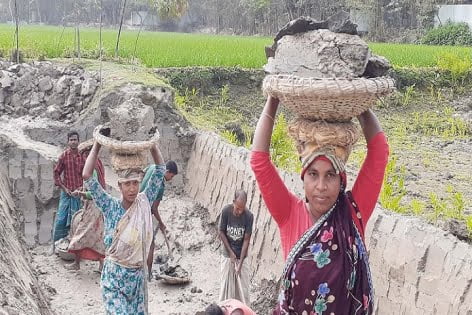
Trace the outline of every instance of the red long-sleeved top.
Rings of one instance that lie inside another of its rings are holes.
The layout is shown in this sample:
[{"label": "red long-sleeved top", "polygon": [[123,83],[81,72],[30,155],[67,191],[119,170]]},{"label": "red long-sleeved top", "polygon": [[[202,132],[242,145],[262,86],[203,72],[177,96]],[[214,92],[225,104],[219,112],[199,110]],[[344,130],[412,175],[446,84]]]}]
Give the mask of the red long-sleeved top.
[{"label": "red long-sleeved top", "polygon": [[[284,258],[285,260],[291,248],[308,228],[313,224],[307,207],[305,201],[299,198],[289,191],[280,177],[275,166],[270,160],[270,156],[268,152],[252,151],[250,163],[253,170],[264,201],[269,211],[279,227]],[[354,222],[362,235],[364,234],[364,228],[373,211],[380,192],[388,159],[389,150],[387,140],[383,132],[380,132],[371,139],[367,145],[367,156],[360,170],[352,189],[353,198],[357,204],[361,214],[363,225],[353,210],[351,214]]]},{"label": "red long-sleeved top", "polygon": [[[69,148],[61,154],[59,158],[57,163],[54,168],[54,179],[55,185],[60,186],[63,184],[68,189],[72,191],[76,190],[78,188],[82,187],[82,170],[84,162],[82,155],[78,151],[74,152]],[[63,173],[63,178],[60,177]]]}]

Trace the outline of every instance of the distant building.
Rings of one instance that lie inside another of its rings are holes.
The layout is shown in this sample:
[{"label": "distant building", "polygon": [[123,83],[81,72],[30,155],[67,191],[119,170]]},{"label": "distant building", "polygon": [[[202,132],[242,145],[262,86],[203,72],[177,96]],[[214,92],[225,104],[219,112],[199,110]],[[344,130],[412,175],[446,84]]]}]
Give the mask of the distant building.
[{"label": "distant building", "polygon": [[[435,26],[442,24],[444,24],[448,21],[460,23],[458,22],[464,22],[468,24],[472,29],[472,4],[461,4],[459,5],[443,5],[439,6],[439,10],[437,15],[435,18]],[[472,1],[463,1],[466,2],[472,2]]]},{"label": "distant building", "polygon": [[168,20],[164,20],[160,18],[157,14],[152,11],[131,11],[130,18],[124,21],[124,25],[126,25],[129,27],[136,28],[140,27],[142,22],[144,29],[154,30],[171,31],[179,31],[186,32],[191,30],[193,22],[188,13],[184,14],[181,18]]},{"label": "distant building", "polygon": [[132,11],[131,14],[130,19],[126,20],[124,23],[125,25],[134,26],[141,26],[141,22],[146,27],[154,27],[158,25],[159,23],[159,19],[157,15],[153,13],[151,13],[147,11]]}]

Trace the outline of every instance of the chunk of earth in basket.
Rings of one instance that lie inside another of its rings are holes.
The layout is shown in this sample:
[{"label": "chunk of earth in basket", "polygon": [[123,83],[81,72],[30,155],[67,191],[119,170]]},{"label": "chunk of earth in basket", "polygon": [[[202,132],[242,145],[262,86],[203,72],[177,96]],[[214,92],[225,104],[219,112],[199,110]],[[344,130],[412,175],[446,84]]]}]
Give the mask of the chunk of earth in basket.
[{"label": "chunk of earth in basket", "polygon": [[133,98],[124,102],[116,107],[107,109],[110,121],[106,124],[111,130],[111,137],[118,140],[127,141],[145,141],[151,139],[157,129],[154,123],[155,116],[154,109],[150,106],[144,104],[138,99]]}]

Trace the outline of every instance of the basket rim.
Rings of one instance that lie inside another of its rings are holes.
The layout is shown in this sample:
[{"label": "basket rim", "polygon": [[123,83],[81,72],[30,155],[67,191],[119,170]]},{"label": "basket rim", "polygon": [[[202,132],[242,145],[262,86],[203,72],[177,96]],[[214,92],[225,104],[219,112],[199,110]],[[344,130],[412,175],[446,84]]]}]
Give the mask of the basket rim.
[{"label": "basket rim", "polygon": [[129,152],[131,153],[145,150],[150,149],[153,145],[157,143],[160,136],[159,132],[156,128],[154,135],[148,140],[144,141],[133,141],[129,140],[125,141],[117,140],[103,135],[99,132],[104,125],[97,125],[93,132],[93,136],[96,141],[100,144],[113,150],[117,152]]},{"label": "basket rim", "polygon": [[[361,77],[355,78],[329,78],[307,77],[302,77],[291,74],[269,74],[264,77],[262,88],[265,93],[293,98],[300,97],[311,97],[325,94],[329,91],[334,93],[329,99],[343,99],[355,96],[358,97],[370,98],[374,96],[391,94],[395,89],[395,81],[393,78],[386,76],[370,78]],[[311,85],[314,84],[324,83],[334,83],[337,85],[315,87]],[[287,85],[274,87],[275,82]],[[350,87],[351,89],[342,90],[343,87]],[[357,82],[360,88],[359,90],[355,85]],[[298,85],[294,87],[293,82]],[[369,88],[376,86],[371,90]],[[368,89],[367,84],[370,85]],[[289,86],[291,82],[292,86]]]},{"label": "basket rim", "polygon": [[344,81],[348,82],[355,81],[362,81],[366,80],[370,81],[385,80],[395,80],[391,77],[389,76],[371,77],[373,78],[361,77],[355,77],[351,78],[343,77],[339,78],[333,77],[326,78],[322,77],[307,77],[299,76],[292,74],[285,74],[281,73],[279,74],[268,74],[264,77],[266,78],[289,79],[301,80],[320,81]]}]

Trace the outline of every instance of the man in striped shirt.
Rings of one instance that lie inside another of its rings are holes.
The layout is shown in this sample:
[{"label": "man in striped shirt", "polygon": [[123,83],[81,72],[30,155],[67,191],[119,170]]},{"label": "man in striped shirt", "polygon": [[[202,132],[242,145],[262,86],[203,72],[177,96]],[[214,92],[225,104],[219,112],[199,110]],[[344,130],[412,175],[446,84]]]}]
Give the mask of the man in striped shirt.
[{"label": "man in striped shirt", "polygon": [[54,179],[55,185],[60,187],[61,191],[59,205],[56,216],[54,228],[53,241],[56,241],[68,235],[71,220],[74,213],[80,209],[81,205],[80,197],[78,193],[81,189],[82,185],[82,170],[84,163],[83,157],[81,155],[78,150],[79,136],[76,131],[72,131],[67,134],[68,143],[68,147],[60,156],[57,163],[54,168]]}]

